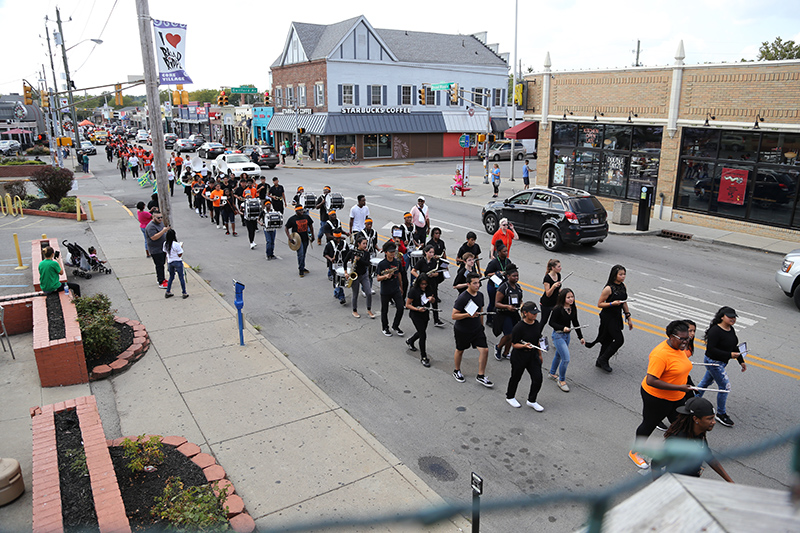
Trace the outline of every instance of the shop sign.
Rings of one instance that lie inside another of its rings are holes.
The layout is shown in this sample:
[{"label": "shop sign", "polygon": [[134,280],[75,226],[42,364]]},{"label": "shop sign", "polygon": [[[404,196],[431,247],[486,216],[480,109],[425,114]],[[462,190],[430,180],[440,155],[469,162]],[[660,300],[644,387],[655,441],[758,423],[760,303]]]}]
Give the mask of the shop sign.
[{"label": "shop sign", "polygon": [[411,114],[411,107],[349,107],[347,108],[342,108],[341,111],[344,114]]},{"label": "shop sign", "polygon": [[[297,110],[297,114],[303,115],[312,114],[313,110],[310,108],[301,108]],[[295,110],[291,108],[284,108],[281,112],[282,114],[286,114],[291,115],[295,114]]]},{"label": "shop sign", "polygon": [[739,205],[743,205],[746,191],[747,184],[748,170],[742,169],[733,169],[722,167],[720,186],[718,197],[718,202]]},{"label": "shop sign", "polygon": [[196,110],[196,114],[199,115],[204,115],[206,114],[206,110],[205,107],[201,106],[197,106]]}]

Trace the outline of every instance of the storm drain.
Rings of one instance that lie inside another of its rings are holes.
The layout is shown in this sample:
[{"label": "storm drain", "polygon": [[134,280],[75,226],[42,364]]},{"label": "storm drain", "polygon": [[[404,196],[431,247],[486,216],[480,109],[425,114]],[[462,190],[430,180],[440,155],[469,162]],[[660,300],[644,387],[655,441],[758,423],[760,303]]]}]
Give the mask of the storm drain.
[{"label": "storm drain", "polygon": [[691,234],[670,230],[662,229],[659,236],[674,239],[672,240],[685,241],[689,240],[694,236]]}]

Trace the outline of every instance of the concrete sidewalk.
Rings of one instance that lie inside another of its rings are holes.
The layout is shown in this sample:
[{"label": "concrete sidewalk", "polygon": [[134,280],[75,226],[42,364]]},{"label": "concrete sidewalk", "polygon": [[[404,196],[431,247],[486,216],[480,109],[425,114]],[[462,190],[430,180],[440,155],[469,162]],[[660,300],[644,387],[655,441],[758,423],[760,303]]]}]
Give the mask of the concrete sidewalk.
[{"label": "concrete sidewalk", "polygon": [[[142,236],[131,213],[114,199],[95,196],[94,212],[97,220],[90,225],[99,245],[98,253],[111,265],[119,287],[111,287],[112,305],[121,309],[119,314],[140,320],[148,330],[152,342],[148,353],[128,371],[107,381],[91,384],[91,393],[97,394],[107,438],[144,434],[181,435],[215,457],[227,473],[260,529],[275,528],[308,521],[362,517],[425,509],[445,502],[311,381],[248,323],[244,332],[245,346],[239,345],[236,311],[195,272],[187,270],[189,299],[164,299],[164,291],[157,287],[153,264],[142,252]],[[29,407],[89,394],[89,385],[59,389],[41,389],[39,382],[29,336],[13,337],[17,360],[2,360],[4,403],[0,424],[3,440],[3,455],[20,459],[28,489],[31,477],[31,452]],[[2,530],[31,530],[31,499],[29,490],[19,501],[0,509]],[[425,529],[431,531],[463,531],[470,527],[467,520],[459,516]],[[398,531],[396,523],[376,530]]]}]

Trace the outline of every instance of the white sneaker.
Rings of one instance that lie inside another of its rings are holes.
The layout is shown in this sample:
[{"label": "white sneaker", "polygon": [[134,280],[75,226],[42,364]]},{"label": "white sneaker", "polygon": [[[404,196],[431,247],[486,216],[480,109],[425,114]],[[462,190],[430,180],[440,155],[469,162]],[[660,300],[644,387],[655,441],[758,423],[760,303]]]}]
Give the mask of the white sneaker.
[{"label": "white sneaker", "polygon": [[537,402],[533,402],[527,401],[526,404],[533,409],[538,412],[541,412],[545,409]]},{"label": "white sneaker", "polygon": [[221,229],[222,226],[220,225],[215,226],[218,228],[216,229]]},{"label": "white sneaker", "polygon": [[251,250],[255,248],[256,247],[256,243],[255,242],[251,242],[253,243],[250,243],[250,248]]},{"label": "white sneaker", "polygon": [[521,406],[521,404],[514,398],[506,398],[507,403],[513,407],[516,408],[520,408]]},{"label": "white sneaker", "polygon": [[198,215],[200,213],[199,208],[197,208],[196,207],[195,211]]}]

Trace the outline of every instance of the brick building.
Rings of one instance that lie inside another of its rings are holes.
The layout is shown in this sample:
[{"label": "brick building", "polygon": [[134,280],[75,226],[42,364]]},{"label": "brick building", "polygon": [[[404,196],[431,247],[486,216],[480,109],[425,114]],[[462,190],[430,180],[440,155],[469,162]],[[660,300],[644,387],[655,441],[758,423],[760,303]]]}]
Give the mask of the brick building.
[{"label": "brick building", "polygon": [[[337,158],[344,158],[355,143],[360,159],[461,156],[458,138],[462,133],[475,134],[487,131],[491,124],[498,133],[507,127],[506,106],[508,83],[508,62],[483,41],[484,36],[454,35],[373,28],[363,16],[329,25],[292,23],[283,52],[271,67],[275,113],[268,126],[279,142],[292,139],[297,128],[304,129],[303,140],[319,148],[326,142],[335,146]],[[423,84],[458,83],[461,96],[492,108],[490,113],[461,99],[452,104],[446,91],[434,91],[426,87],[425,104],[419,101],[418,93]]]},{"label": "brick building", "polygon": [[537,179],[540,185],[562,185],[585,189],[599,196],[608,208],[617,200],[638,201],[642,186],[655,186],[655,199],[652,216],[704,226],[785,238],[800,237],[800,208],[797,194],[800,183],[800,60],[721,64],[685,65],[683,46],[681,42],[672,66],[580,71],[552,72],[548,53],[543,71],[525,77],[525,119],[539,123]]}]

